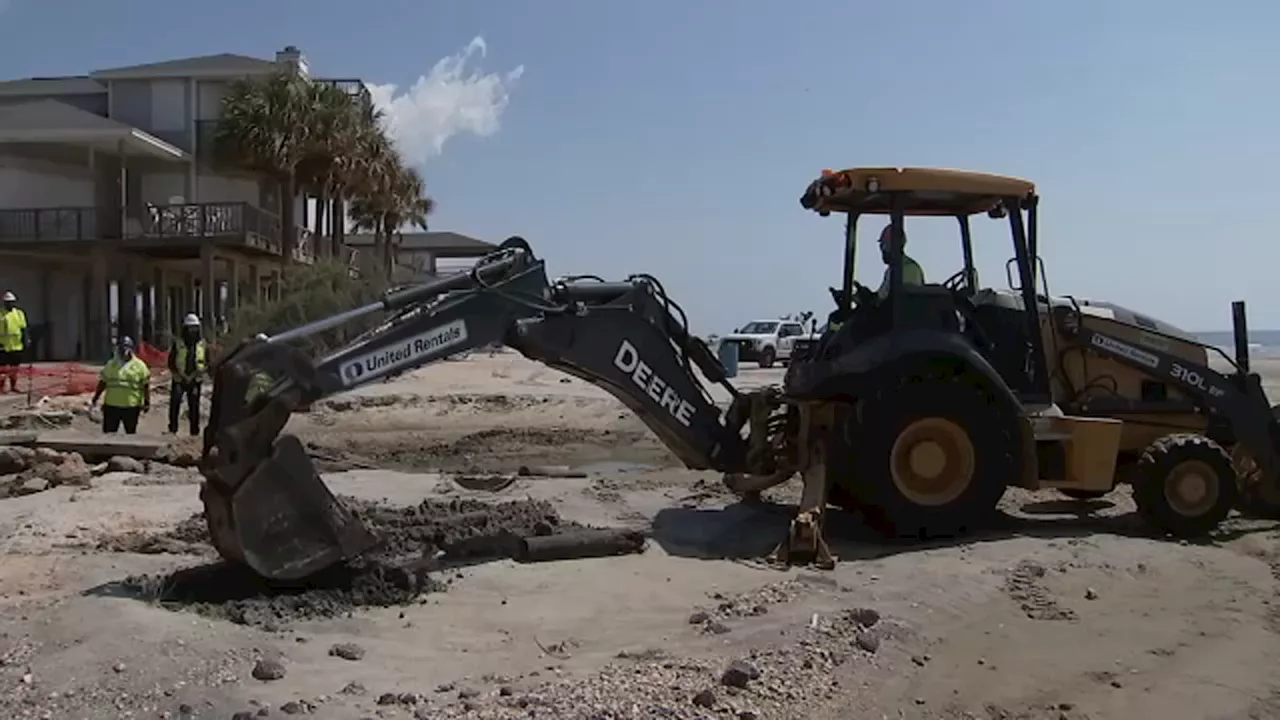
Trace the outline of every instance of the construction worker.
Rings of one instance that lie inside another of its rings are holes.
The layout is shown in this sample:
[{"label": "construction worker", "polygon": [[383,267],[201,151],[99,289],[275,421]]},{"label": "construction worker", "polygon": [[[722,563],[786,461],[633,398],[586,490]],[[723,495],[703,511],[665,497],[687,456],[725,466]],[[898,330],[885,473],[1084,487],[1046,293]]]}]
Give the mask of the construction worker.
[{"label": "construction worker", "polygon": [[197,437],[199,433],[201,382],[207,367],[207,351],[205,342],[202,337],[200,317],[193,313],[185,315],[179,337],[168,350],[168,366],[171,376],[171,381],[168,427],[169,433],[177,433],[182,402],[185,397],[187,404],[190,434]]},{"label": "construction worker", "polygon": [[7,290],[0,299],[2,303],[0,310],[0,392],[5,392],[5,382],[7,378],[9,392],[17,393],[18,368],[24,360],[25,350],[29,342],[27,321],[24,311],[16,306],[17,298],[13,292]]},{"label": "construction worker", "polygon": [[116,433],[122,424],[126,434],[136,434],[140,415],[150,410],[150,371],[147,365],[134,354],[134,343],[131,337],[121,335],[118,341],[115,355],[107,362],[100,374],[100,378],[90,405],[91,410],[102,398],[102,429],[105,434]]},{"label": "construction worker", "polygon": [[[260,370],[255,370],[250,377],[250,381],[246,390],[245,402],[250,405],[259,397],[263,395],[273,387],[274,381],[270,375],[264,371]],[[269,339],[265,333],[259,333],[254,336],[254,341],[261,342],[265,342]]]},{"label": "construction worker", "polygon": [[[880,234],[878,242],[882,259],[886,266],[881,284],[877,292],[877,296],[882,299],[888,296],[890,281],[890,264],[893,236],[891,224],[885,226]],[[905,253],[906,234],[904,229],[901,237],[902,261],[902,281],[904,285],[925,285],[925,280],[923,270],[919,264]]]}]

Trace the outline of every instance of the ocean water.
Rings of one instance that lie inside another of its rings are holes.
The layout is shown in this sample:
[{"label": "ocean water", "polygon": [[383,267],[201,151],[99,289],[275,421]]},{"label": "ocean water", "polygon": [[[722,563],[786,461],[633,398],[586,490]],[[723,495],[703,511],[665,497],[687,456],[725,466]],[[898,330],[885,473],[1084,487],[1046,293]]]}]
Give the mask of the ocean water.
[{"label": "ocean water", "polygon": [[[1254,330],[1249,331],[1250,347],[1250,355],[1256,357],[1280,357],[1280,330]],[[1232,331],[1215,331],[1213,332],[1200,332],[1194,333],[1203,343],[1220,347],[1229,357],[1234,357],[1234,341]]]}]

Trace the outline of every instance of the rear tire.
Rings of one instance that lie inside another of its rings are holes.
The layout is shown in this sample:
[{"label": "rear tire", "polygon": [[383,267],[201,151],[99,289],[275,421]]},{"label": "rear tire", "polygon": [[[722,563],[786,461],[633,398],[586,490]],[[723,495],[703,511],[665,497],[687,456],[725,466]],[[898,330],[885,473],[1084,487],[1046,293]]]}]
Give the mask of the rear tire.
[{"label": "rear tire", "polygon": [[1017,414],[1004,407],[985,389],[964,375],[955,377],[905,378],[893,386],[883,387],[864,403],[859,423],[850,411],[836,429],[829,469],[848,468],[843,487],[830,495],[842,508],[852,505],[866,513],[869,525],[886,537],[920,539],[958,537],[989,521],[1010,480],[1019,475]]},{"label": "rear tire", "polygon": [[771,368],[774,364],[775,360],[775,353],[774,349],[770,347],[767,347],[761,351],[758,363],[759,367],[765,369]]},{"label": "rear tire", "polygon": [[1180,433],[1166,436],[1155,441],[1144,451],[1139,461],[1137,478],[1134,485],[1134,496],[1140,516],[1161,532],[1180,537],[1196,537],[1212,532],[1226,517],[1239,499],[1236,474],[1229,454],[1217,443],[1201,435]]}]

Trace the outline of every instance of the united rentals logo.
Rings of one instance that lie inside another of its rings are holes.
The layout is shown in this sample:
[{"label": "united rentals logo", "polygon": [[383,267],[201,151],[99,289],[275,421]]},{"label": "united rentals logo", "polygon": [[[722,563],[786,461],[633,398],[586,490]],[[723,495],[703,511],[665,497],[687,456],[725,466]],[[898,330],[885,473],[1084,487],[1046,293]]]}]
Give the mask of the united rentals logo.
[{"label": "united rentals logo", "polygon": [[1109,337],[1098,334],[1093,334],[1092,343],[1095,347],[1106,350],[1116,355],[1126,358],[1150,368],[1156,368],[1159,364],[1159,358],[1155,355]]},{"label": "united rentals logo", "polygon": [[467,341],[469,337],[465,321],[458,320],[397,342],[390,346],[352,359],[342,365],[339,372],[344,384],[349,387],[389,373],[399,368],[415,364],[422,364],[437,356],[443,355],[442,351]]},{"label": "united rentals logo", "polygon": [[356,382],[364,375],[364,367],[359,363],[352,363],[345,366],[343,370],[344,380],[349,384]]}]

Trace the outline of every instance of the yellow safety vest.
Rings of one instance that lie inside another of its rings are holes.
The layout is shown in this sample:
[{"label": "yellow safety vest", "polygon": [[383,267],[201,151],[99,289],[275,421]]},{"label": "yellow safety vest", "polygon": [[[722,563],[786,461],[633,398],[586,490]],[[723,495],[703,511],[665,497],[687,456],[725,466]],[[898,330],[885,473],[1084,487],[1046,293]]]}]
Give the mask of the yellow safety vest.
[{"label": "yellow safety vest", "polygon": [[150,379],[149,367],[135,355],[128,362],[121,364],[118,358],[113,357],[104,367],[100,375],[101,380],[107,385],[103,401],[104,406],[131,408],[141,406],[145,398],[145,391]]},{"label": "yellow safety vest", "polygon": [[[175,368],[176,366],[175,377],[182,379],[186,379],[185,369],[187,365],[187,358],[188,348],[185,342],[179,342],[176,349]],[[195,348],[195,366],[197,375],[203,372],[206,368],[206,343],[202,340],[196,343]]]},{"label": "yellow safety vest", "polygon": [[262,371],[257,371],[252,374],[246,393],[245,402],[250,404],[258,397],[270,389],[275,384],[270,375]]},{"label": "yellow safety vest", "polygon": [[[910,257],[903,255],[902,278],[903,285],[925,285],[924,273],[920,265]],[[886,297],[889,291],[890,277],[890,269],[886,267],[881,286],[877,291],[877,295],[882,298]]]},{"label": "yellow safety vest", "polygon": [[17,308],[10,310],[0,309],[0,350],[8,352],[19,351],[23,349],[23,342],[22,333],[28,327],[24,310]]}]

